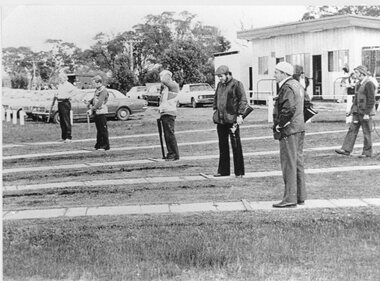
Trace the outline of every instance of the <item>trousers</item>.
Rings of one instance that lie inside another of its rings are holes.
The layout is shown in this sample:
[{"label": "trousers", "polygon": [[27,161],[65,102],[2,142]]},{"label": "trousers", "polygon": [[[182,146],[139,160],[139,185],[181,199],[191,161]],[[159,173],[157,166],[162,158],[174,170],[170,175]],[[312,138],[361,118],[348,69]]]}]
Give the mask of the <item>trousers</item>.
[{"label": "trousers", "polygon": [[58,112],[60,120],[61,134],[61,138],[64,140],[68,139],[72,139],[72,134],[71,136],[72,131],[72,127],[70,118],[71,104],[69,100],[65,101],[58,102]]},{"label": "trousers", "polygon": [[281,166],[283,178],[285,185],[284,195],[282,201],[288,203],[297,203],[297,201],[305,201],[306,199],[305,174],[304,176],[304,160],[303,151],[305,131],[299,133],[293,134],[280,140],[280,156]]},{"label": "trousers", "polygon": [[354,112],[353,117],[353,118],[348,131],[344,140],[342,147],[342,149],[351,153],[352,152],[360,127],[362,127],[362,128],[364,139],[363,149],[362,154],[371,157],[373,153],[372,148],[371,127],[372,117],[368,120],[363,119],[364,115],[360,114],[355,114]]},{"label": "trousers", "polygon": [[106,115],[102,114],[95,114],[94,119],[95,117],[95,123],[97,131],[97,138],[95,146],[96,149],[103,149],[108,150],[110,149],[107,122]]},{"label": "trousers", "polygon": [[236,176],[245,175],[244,165],[244,161],[242,147],[240,137],[240,130],[238,124],[234,133],[231,132],[232,124],[217,124],[217,130],[219,142],[219,157],[218,174],[225,175],[230,175],[230,161],[229,142],[228,138],[230,137],[231,145],[233,154],[234,168],[234,172]]},{"label": "trousers", "polygon": [[169,159],[179,159],[179,152],[177,143],[175,135],[175,121],[176,117],[171,115],[162,115],[161,118],[163,127],[165,143],[166,143],[166,147],[168,151],[166,158]]}]

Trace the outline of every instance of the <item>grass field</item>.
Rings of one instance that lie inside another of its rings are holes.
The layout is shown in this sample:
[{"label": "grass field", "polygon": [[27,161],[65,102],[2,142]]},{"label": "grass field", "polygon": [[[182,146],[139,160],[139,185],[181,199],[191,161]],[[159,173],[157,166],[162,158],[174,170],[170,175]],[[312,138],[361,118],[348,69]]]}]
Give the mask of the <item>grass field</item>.
[{"label": "grass field", "polygon": [[[380,275],[380,207],[367,208],[301,209],[293,211],[262,211],[173,215],[87,217],[9,221],[3,221],[3,266],[4,280],[16,281],[71,280],[290,280],[377,280]],[[218,150],[215,126],[211,121],[212,108],[180,108],[176,124],[177,135],[181,156],[209,155],[209,159],[126,165],[106,164],[111,162],[152,158],[161,158],[160,148],[138,148],[159,144],[156,125],[157,107],[150,107],[144,116],[136,116],[127,122],[109,121],[110,137],[119,136],[119,139],[111,139],[111,151],[46,156],[24,159],[3,160],[3,169],[26,167],[41,167],[87,163],[103,163],[103,166],[80,168],[3,174],[3,185],[24,185],[46,183],[187,175],[212,174],[216,172]],[[251,201],[280,200],[283,192],[282,177],[256,178],[229,179],[221,181],[207,180],[182,183],[170,182],[118,186],[113,184],[96,187],[71,187],[30,190],[13,192],[3,192],[3,210],[13,210],[84,206],[232,201],[244,199]],[[307,125],[307,135],[305,143],[305,169],[318,168],[379,165],[379,147],[374,147],[375,157],[368,159],[336,156],[332,147],[341,146],[347,126],[344,122],[344,105],[320,103],[318,115],[312,123]],[[361,198],[380,197],[380,176],[377,170],[312,174],[306,176],[308,199]],[[28,122],[22,127],[3,122],[3,144],[21,144],[16,147],[3,148],[3,156],[91,149],[95,140],[75,142],[70,144],[39,144],[35,143],[59,140],[60,130],[58,125],[34,122]],[[270,126],[266,121],[266,108],[257,108],[247,119],[241,132],[244,153],[272,152],[261,156],[245,156],[246,172],[267,171],[280,171],[278,143],[272,139]],[[73,139],[93,139],[96,133],[94,124],[74,123]],[[374,132],[372,141],[379,144],[380,138]],[[363,140],[360,133],[356,144],[362,144]],[[141,134],[154,134],[151,136],[127,137]],[[195,132],[181,132],[187,130],[204,130]],[[324,148],[312,152],[312,148]],[[378,115],[375,120],[380,124]]]}]

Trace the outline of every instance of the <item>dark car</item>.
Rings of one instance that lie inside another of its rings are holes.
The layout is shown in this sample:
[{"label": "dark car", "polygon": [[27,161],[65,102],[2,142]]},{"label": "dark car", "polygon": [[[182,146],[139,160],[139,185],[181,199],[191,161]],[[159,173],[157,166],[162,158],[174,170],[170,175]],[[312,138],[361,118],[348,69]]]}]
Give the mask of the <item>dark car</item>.
[{"label": "dark car", "polygon": [[148,85],[147,83],[147,88],[146,92],[142,94],[143,99],[147,101],[148,105],[154,104],[155,105],[159,105],[160,101],[160,94],[161,84],[159,83],[155,83]]},{"label": "dark car", "polygon": [[[143,100],[128,98],[118,91],[113,89],[107,89],[109,96],[107,104],[108,108],[107,118],[114,118],[118,120],[126,121],[131,114],[141,113],[146,111],[147,107],[147,102]],[[87,102],[94,97],[94,89],[85,89],[83,90],[78,90],[71,100],[71,104],[73,113],[73,120],[79,120],[81,119],[86,120],[87,116]],[[54,123],[59,123],[59,116],[56,102],[51,111],[50,108],[53,100],[46,100],[32,107],[32,116],[36,118],[47,120],[49,117]]]}]

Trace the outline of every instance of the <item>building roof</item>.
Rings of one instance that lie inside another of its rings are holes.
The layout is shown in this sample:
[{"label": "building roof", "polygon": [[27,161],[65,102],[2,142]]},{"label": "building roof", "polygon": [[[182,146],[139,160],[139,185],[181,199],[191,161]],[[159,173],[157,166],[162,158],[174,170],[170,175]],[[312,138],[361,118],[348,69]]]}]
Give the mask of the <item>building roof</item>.
[{"label": "building roof", "polygon": [[311,20],[294,22],[278,25],[271,26],[243,31],[237,31],[237,39],[253,40],[258,39],[266,39],[274,37],[302,33],[315,32],[319,32],[327,30],[351,27],[360,27],[370,29],[375,29],[380,30],[380,17],[372,17],[352,15],[342,15],[338,16],[334,16]]}]

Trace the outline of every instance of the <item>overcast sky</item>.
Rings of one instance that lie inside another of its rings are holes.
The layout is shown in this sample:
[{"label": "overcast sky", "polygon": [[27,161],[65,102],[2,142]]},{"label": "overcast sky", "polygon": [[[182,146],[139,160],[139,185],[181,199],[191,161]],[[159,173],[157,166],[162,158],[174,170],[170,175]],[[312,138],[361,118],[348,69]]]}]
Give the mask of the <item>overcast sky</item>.
[{"label": "overcast sky", "polygon": [[294,5],[283,6],[274,4],[270,6],[258,5],[178,5],[128,5],[115,4],[109,5],[97,3],[97,5],[54,5],[2,6],[2,47],[15,47],[26,46],[31,47],[33,51],[46,50],[47,46],[44,42],[48,39],[61,39],[66,42],[71,42],[83,49],[88,48],[94,43],[93,38],[98,32],[112,33],[116,34],[120,32],[131,30],[134,25],[143,22],[145,16],[149,14],[157,15],[165,11],[181,12],[185,10],[197,15],[196,19],[204,24],[218,27],[224,36],[234,43],[236,38],[236,32],[240,30],[242,25],[247,29],[279,24],[299,20],[306,11],[306,6]]}]

